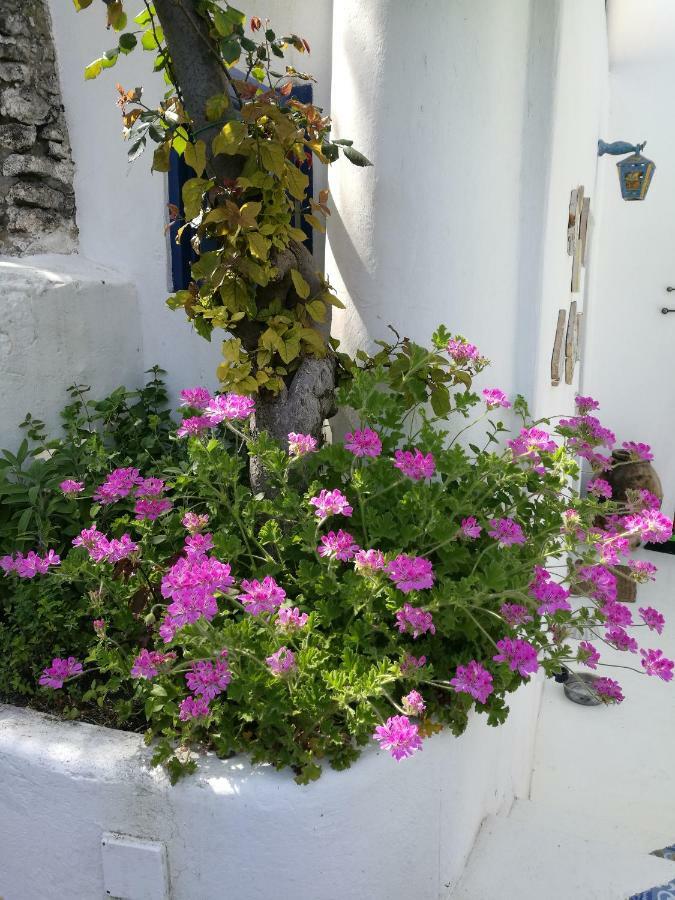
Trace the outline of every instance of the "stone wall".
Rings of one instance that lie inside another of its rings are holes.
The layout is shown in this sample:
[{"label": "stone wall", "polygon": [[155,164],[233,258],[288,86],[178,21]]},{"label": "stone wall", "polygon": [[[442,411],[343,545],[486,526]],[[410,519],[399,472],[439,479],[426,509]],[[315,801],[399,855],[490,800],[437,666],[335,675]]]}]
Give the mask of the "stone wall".
[{"label": "stone wall", "polygon": [[75,203],[73,187],[73,166],[60,89],[48,10],[43,0],[0,0],[0,254],[11,255],[45,252],[71,252],[76,248]]}]

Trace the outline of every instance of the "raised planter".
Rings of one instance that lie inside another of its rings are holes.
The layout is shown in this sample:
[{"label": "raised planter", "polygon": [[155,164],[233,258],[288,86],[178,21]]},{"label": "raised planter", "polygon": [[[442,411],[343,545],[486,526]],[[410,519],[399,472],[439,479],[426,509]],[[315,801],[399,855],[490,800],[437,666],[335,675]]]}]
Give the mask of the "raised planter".
[{"label": "raised planter", "polygon": [[[337,900],[436,900],[447,897],[462,870],[483,818],[506,807],[529,790],[534,734],[542,685],[535,683],[513,695],[509,720],[503,727],[490,728],[476,715],[461,739],[444,732],[426,741],[423,751],[399,764],[373,747],[347,773],[326,770],[318,782],[299,788],[288,772],[277,772],[268,766],[253,767],[244,759],[202,758],[198,773],[172,787],[162,771],[150,767],[150,754],[138,735],[71,722],[0,704],[0,895],[10,900],[46,900],[65,897],[81,900],[117,895],[129,900]],[[145,841],[111,839],[108,833]]]}]

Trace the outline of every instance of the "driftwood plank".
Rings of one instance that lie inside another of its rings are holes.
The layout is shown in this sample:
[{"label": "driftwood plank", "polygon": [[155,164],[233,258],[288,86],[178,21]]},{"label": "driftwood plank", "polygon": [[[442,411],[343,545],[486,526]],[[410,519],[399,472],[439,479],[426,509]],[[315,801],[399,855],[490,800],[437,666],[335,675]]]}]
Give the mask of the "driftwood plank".
[{"label": "driftwood plank", "polygon": [[566,315],[565,309],[559,309],[553,348],[551,359],[551,384],[555,386],[559,385],[561,380],[562,374],[563,336],[565,327]]},{"label": "driftwood plank", "polygon": [[574,368],[577,356],[578,330],[577,301],[571,301],[565,343],[565,383],[569,385],[573,384]]}]

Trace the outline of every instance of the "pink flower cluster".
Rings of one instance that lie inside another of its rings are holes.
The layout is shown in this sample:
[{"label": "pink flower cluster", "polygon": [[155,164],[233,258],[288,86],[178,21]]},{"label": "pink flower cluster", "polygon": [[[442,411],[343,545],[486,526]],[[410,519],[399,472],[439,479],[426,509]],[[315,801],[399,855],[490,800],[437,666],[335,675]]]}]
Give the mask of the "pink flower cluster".
[{"label": "pink flower cluster", "polygon": [[210,709],[208,700],[202,697],[197,697],[190,695],[181,701],[179,709],[179,718],[181,721],[198,720],[207,718],[210,713]]},{"label": "pink flower cluster", "polygon": [[389,563],[386,570],[391,581],[395,583],[396,587],[404,593],[408,593],[414,590],[432,588],[435,578],[432,563],[423,557],[414,557],[404,554],[400,554]]},{"label": "pink flower cluster", "polygon": [[410,721],[407,716],[397,715],[387,719],[384,725],[377,726],[373,735],[374,740],[378,742],[382,750],[388,750],[393,758],[398,761],[411,756],[416,751],[422,748],[422,741],[418,731],[418,726]]},{"label": "pink flower cluster", "polygon": [[199,532],[209,524],[209,516],[206,514],[196,514],[188,511],[183,517],[181,521],[186,530],[193,534]]},{"label": "pink flower cluster", "polygon": [[211,660],[200,660],[192,662],[190,670],[185,676],[188,689],[194,694],[210,701],[227,689],[232,677],[227,661],[228,651],[223,648],[214,664]]},{"label": "pink flower cluster", "polygon": [[357,571],[368,573],[372,573],[384,569],[386,565],[384,554],[379,549],[370,549],[368,550],[359,550],[354,557],[354,564]]},{"label": "pink flower cluster", "polygon": [[597,669],[597,665],[600,659],[600,654],[594,646],[594,645],[587,641],[581,641],[579,644],[577,654],[577,658],[580,663],[592,669]]},{"label": "pink flower cluster", "polygon": [[675,663],[671,660],[663,656],[663,652],[659,649],[641,649],[640,653],[642,657],[641,663],[647,675],[652,676],[656,676],[667,682],[673,680],[673,670],[675,667]]},{"label": "pink flower cluster", "polygon": [[226,592],[234,583],[234,579],[230,574],[231,566],[207,555],[194,554],[189,557],[181,557],[162,578],[161,589],[162,596],[172,601],[167,607],[167,614],[160,627],[160,634],[166,644],[172,640],[177,630],[188,624],[194,623],[203,617],[210,621],[218,613],[215,593]]},{"label": "pink flower cluster", "polygon": [[597,679],[593,685],[593,688],[601,700],[606,703],[619,703],[623,701],[624,697],[620,686],[615,680],[604,677]]},{"label": "pink flower cluster", "polygon": [[213,428],[215,424],[212,420],[204,416],[191,416],[183,419],[176,433],[178,438],[182,438],[190,436],[197,436]]},{"label": "pink flower cluster", "polygon": [[406,674],[411,671],[424,667],[426,664],[427,660],[426,656],[414,657],[416,656],[407,653],[400,665],[401,674]]},{"label": "pink flower cluster", "polygon": [[604,479],[598,477],[588,482],[587,486],[587,490],[590,494],[607,499],[611,499],[612,495],[612,489],[610,484]]},{"label": "pink flower cluster", "polygon": [[429,453],[425,455],[416,447],[413,451],[405,451],[399,450],[395,451],[395,455],[394,466],[400,470],[406,476],[415,481],[432,478],[435,472],[435,463],[433,455]]},{"label": "pink flower cluster", "polygon": [[654,459],[650,446],[644,443],[630,441],[622,442],[623,449],[627,450],[630,456],[631,461],[650,461]]},{"label": "pink flower cluster", "polygon": [[119,539],[109,539],[94,527],[83,530],[72,542],[74,547],[83,547],[87,552],[91,560],[97,563],[106,561],[114,564],[130,556],[138,550],[138,545],[133,541],[128,533],[124,533]]},{"label": "pink flower cluster", "polygon": [[242,580],[241,585],[243,592],[238,598],[248,613],[255,616],[265,613],[273,612],[282,604],[286,597],[286,593],[271,576],[266,576],[261,583],[259,580]]},{"label": "pink flower cluster", "polygon": [[289,455],[298,458],[306,455],[317,450],[318,442],[312,435],[292,432],[288,433],[288,449]]},{"label": "pink flower cluster", "polygon": [[506,637],[496,643],[499,653],[492,657],[494,661],[507,664],[512,671],[517,671],[523,678],[537,672],[539,666],[536,649],[529,643],[520,639],[514,639]]},{"label": "pink flower cluster", "polygon": [[108,505],[126,497],[144,480],[137,468],[128,467],[124,468],[117,468],[108,474],[103,484],[98,487],[93,495],[93,499],[103,505]]},{"label": "pink flower cluster", "polygon": [[42,557],[33,551],[29,551],[26,555],[20,552],[0,558],[0,566],[6,575],[13,571],[19,578],[31,579],[40,574],[46,574],[51,567],[60,565],[61,559],[52,548]]},{"label": "pink flower cluster", "polygon": [[315,515],[319,518],[324,519],[332,515],[343,515],[347,517],[351,516],[353,512],[353,508],[348,502],[347,498],[341,491],[337,489],[330,491],[323,489],[320,494],[310,499],[310,504],[316,507]]},{"label": "pink flower cluster", "polygon": [[71,656],[66,659],[57,657],[52,660],[51,666],[45,668],[39,680],[39,685],[53,689],[59,689],[63,687],[64,681],[83,672],[82,664],[76,658]]},{"label": "pink flower cluster", "polygon": [[416,690],[412,690],[407,695],[402,698],[402,704],[403,708],[408,715],[420,715],[426,710],[426,705],[420,693]]},{"label": "pink flower cluster", "polygon": [[488,409],[491,410],[499,408],[508,408],[512,405],[504,392],[496,388],[491,389],[482,389],[482,395]]},{"label": "pink flower cluster", "polygon": [[188,558],[197,556],[201,556],[213,549],[214,545],[213,536],[209,533],[197,533],[191,535],[185,540],[184,549],[185,556]]},{"label": "pink flower cluster", "polygon": [[514,545],[525,544],[526,539],[521,527],[516,521],[510,518],[494,518],[489,521],[491,529],[488,533],[489,536],[498,541],[499,546],[503,548]]},{"label": "pink flower cluster", "polygon": [[665,617],[658,611],[651,607],[640,607],[638,611],[642,619],[649,629],[661,634],[665,625]]},{"label": "pink flower cluster", "polygon": [[210,403],[213,398],[208,389],[202,386],[180,390],[181,405],[198,409],[204,409]]},{"label": "pink flower cluster", "polygon": [[518,604],[505,603],[500,607],[500,612],[504,619],[511,627],[515,628],[525,623],[533,621],[533,618],[526,607]]},{"label": "pink flower cluster", "polygon": [[463,338],[458,336],[449,340],[446,347],[446,351],[453,361],[461,365],[471,362],[477,362],[482,361],[478,348],[474,345],[468,342]]},{"label": "pink flower cluster", "polygon": [[253,398],[233,393],[227,393],[213,397],[204,408],[204,413],[207,419],[213,424],[219,424],[226,420],[230,421],[249,418],[255,409],[255,402]]},{"label": "pink flower cluster", "polygon": [[657,543],[664,543],[671,538],[673,530],[673,522],[658,510],[654,509],[646,509],[642,512],[624,517],[622,526],[630,533],[639,534],[642,540]]},{"label": "pink flower cluster", "polygon": [[60,491],[66,495],[73,495],[81,493],[84,489],[85,486],[83,482],[78,481],[71,479],[66,479],[59,484]]},{"label": "pink flower cluster", "polygon": [[382,453],[382,443],[378,433],[368,428],[361,430],[356,430],[345,435],[345,449],[352,453],[357,457],[369,457],[376,458]]},{"label": "pink flower cluster", "polygon": [[413,638],[416,639],[421,635],[428,632],[433,635],[436,631],[433,619],[432,614],[422,609],[416,608],[406,602],[402,608],[396,612],[396,617],[398,629],[400,633],[412,633]]},{"label": "pink flower cluster", "polygon": [[278,677],[282,677],[288,674],[296,668],[296,661],[294,653],[285,646],[283,646],[265,660],[272,674]]},{"label": "pink flower cluster", "polygon": [[464,537],[470,539],[476,539],[480,536],[482,529],[475,517],[471,516],[463,519],[462,518],[460,530]]},{"label": "pink flower cluster", "polygon": [[571,593],[560,584],[552,580],[551,573],[537,565],[534,570],[535,577],[529,586],[529,594],[540,602],[537,611],[539,615],[552,615],[560,611],[572,611],[568,599]]},{"label": "pink flower cluster", "polygon": [[279,608],[276,623],[276,627],[281,631],[291,632],[301,628],[307,624],[309,617],[307,613],[301,613],[298,607],[293,608],[284,605]]},{"label": "pink flower cluster", "polygon": [[467,693],[483,705],[487,700],[488,696],[493,692],[493,677],[478,661],[472,660],[466,665],[458,665],[455,677],[449,682],[456,692]]},{"label": "pink flower cluster", "polygon": [[330,531],[328,534],[321,537],[321,543],[317,550],[319,556],[331,559],[337,559],[343,561],[348,561],[353,559],[359,548],[351,534],[340,529],[338,532]]},{"label": "pink flower cluster", "polygon": [[561,434],[583,444],[589,444],[594,447],[600,445],[612,448],[616,442],[616,436],[612,431],[604,427],[597,418],[589,415],[575,416],[568,419],[562,418],[559,422],[556,430]]},{"label": "pink flower cluster", "polygon": [[176,653],[172,652],[166,653],[144,649],[135,657],[131,670],[131,677],[150,680],[158,675],[161,667],[166,663],[176,659]]},{"label": "pink flower cluster", "polygon": [[616,578],[614,575],[601,565],[590,565],[581,567],[577,571],[578,579],[583,582],[589,596],[601,602],[616,600],[617,593]]},{"label": "pink flower cluster", "polygon": [[575,404],[579,414],[582,416],[586,415],[591,412],[599,409],[599,402],[589,396],[585,396],[577,395],[575,398]]},{"label": "pink flower cluster", "polygon": [[512,452],[514,458],[532,463],[535,471],[543,475],[545,470],[541,456],[541,452],[552,453],[557,449],[557,445],[546,431],[534,427],[529,428],[522,428],[518,436],[514,439],[507,441],[507,445]]}]

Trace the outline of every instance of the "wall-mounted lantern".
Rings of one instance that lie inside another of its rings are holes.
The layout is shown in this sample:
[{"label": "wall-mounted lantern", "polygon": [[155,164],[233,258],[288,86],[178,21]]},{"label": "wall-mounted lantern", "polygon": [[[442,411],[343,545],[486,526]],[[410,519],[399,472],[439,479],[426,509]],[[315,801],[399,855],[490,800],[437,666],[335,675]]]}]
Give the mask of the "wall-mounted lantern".
[{"label": "wall-mounted lantern", "polygon": [[622,196],[624,200],[643,200],[647,193],[655,167],[655,163],[640,154],[647,142],[634,145],[621,141],[609,143],[599,139],[598,144],[598,156],[606,154],[615,155],[632,154],[626,158],[618,162],[617,166]]}]

